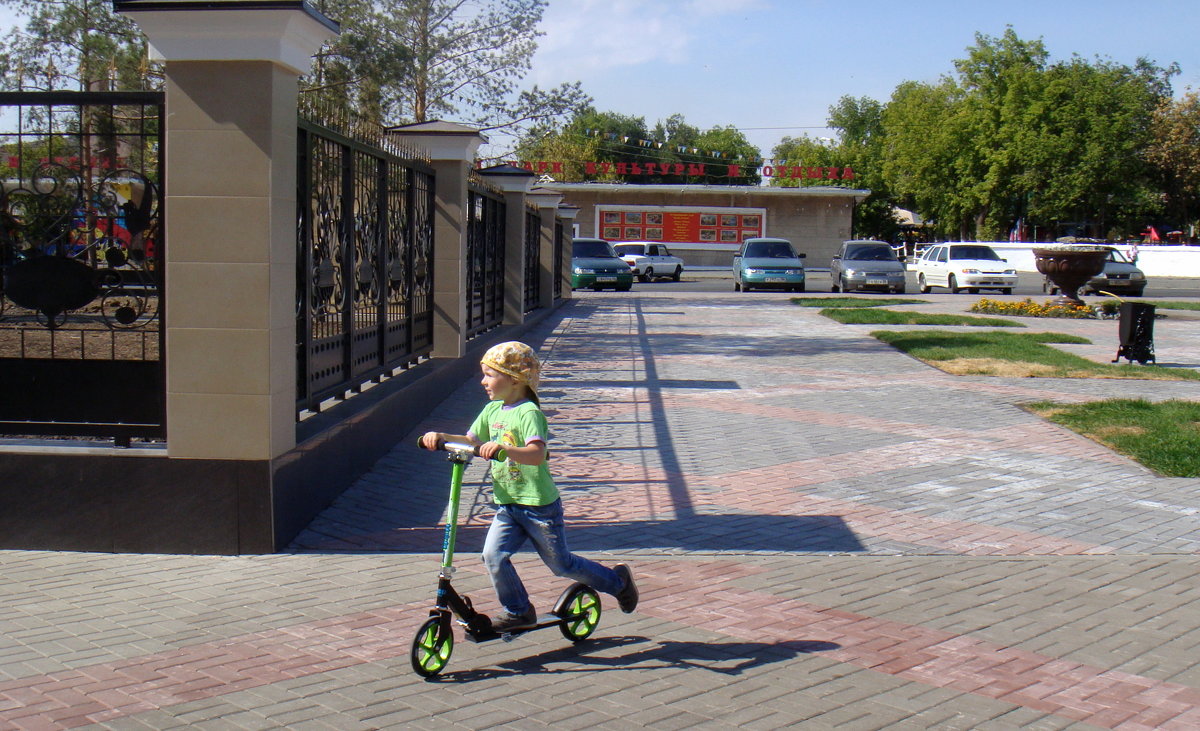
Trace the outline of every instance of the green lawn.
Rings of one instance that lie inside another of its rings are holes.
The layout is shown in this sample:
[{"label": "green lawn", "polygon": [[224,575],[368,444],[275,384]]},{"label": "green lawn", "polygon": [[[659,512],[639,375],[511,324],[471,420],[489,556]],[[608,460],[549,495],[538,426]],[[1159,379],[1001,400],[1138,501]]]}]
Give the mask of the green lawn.
[{"label": "green lawn", "polygon": [[808,307],[837,308],[863,308],[902,305],[917,304],[928,304],[928,300],[878,297],[791,297],[791,302],[797,306]]},{"label": "green lawn", "polygon": [[1030,411],[1048,420],[1071,429],[1133,459],[1162,475],[1172,477],[1200,477],[1200,403],[1177,400],[1155,403],[1139,399],[1115,399],[1106,401],[1067,405],[1050,402],[1040,402],[1023,405]]},{"label": "green lawn", "polygon": [[1162,309],[1191,310],[1200,310],[1200,302],[1187,302],[1165,301],[1147,301],[1146,304],[1150,304]]},{"label": "green lawn", "polygon": [[938,325],[994,327],[1027,327],[1023,324],[1012,320],[951,314],[928,314],[916,312],[861,308],[849,309],[839,307],[822,309],[819,314],[844,324],[901,325]]},{"label": "green lawn", "polygon": [[1099,363],[1050,347],[1045,343],[1090,343],[1087,339],[1072,335],[1049,333],[1020,333],[989,331],[958,332],[921,330],[917,331],[873,331],[871,335],[916,358],[948,372],[963,375],[990,375],[1016,377],[1045,377],[1183,380],[1200,380],[1200,373],[1187,369],[1168,369],[1154,366],[1116,365]]}]

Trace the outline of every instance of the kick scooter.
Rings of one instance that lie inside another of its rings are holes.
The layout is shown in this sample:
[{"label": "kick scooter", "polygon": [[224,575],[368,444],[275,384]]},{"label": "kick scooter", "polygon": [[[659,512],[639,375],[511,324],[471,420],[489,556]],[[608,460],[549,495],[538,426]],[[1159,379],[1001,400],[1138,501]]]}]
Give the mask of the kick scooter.
[{"label": "kick scooter", "polygon": [[[591,587],[577,582],[568,587],[559,598],[550,614],[540,615],[533,623],[500,631],[493,629],[490,618],[474,609],[470,597],[458,593],[452,586],[453,564],[461,488],[465,468],[478,453],[472,445],[441,442],[438,448],[447,452],[452,466],[451,488],[446,515],[442,561],[437,588],[436,603],[428,619],[419,627],[411,647],[411,664],[416,673],[427,678],[436,675],[447,665],[453,649],[452,617],[456,617],[467,638],[476,643],[499,639],[509,641],[526,632],[557,626],[565,638],[577,643],[590,636],[598,625],[602,611],[599,596]],[[502,450],[495,458],[505,459]]]}]

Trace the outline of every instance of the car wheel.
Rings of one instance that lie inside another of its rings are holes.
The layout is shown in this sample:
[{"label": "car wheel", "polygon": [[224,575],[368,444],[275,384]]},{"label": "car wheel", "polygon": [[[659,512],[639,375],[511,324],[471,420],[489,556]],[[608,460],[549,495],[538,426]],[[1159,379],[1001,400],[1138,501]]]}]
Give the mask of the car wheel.
[{"label": "car wheel", "polygon": [[852,291],[846,284],[844,278],[839,277],[839,281],[841,290],[845,293],[849,293]]},{"label": "car wheel", "polygon": [[799,293],[803,293],[807,290],[804,284],[802,284],[795,287],[794,291]]},{"label": "car wheel", "polygon": [[947,285],[949,290],[952,294],[956,294],[960,293],[961,289],[957,286],[956,277],[952,274],[948,276],[948,281]]},{"label": "car wheel", "polygon": [[895,294],[905,294],[906,292],[906,287],[902,285],[902,286],[897,287],[893,290]]},{"label": "car wheel", "polygon": [[737,281],[735,279],[734,284],[734,291],[736,292],[740,292],[742,288],[741,289],[741,284]]},{"label": "car wheel", "polygon": [[632,287],[632,284],[628,284],[624,285],[621,285],[614,288],[615,291],[620,291],[624,292],[626,291],[630,291]]},{"label": "car wheel", "polygon": [[1144,294],[1144,289],[1138,289],[1130,292],[1129,296],[1136,297],[1142,297]]},{"label": "car wheel", "polygon": [[980,290],[978,289],[980,288],[971,287],[966,290],[971,294],[978,294]]},{"label": "car wheel", "polygon": [[645,271],[638,276],[639,281],[644,282],[648,282],[652,279],[653,275],[653,269],[648,267]]},{"label": "car wheel", "polygon": [[923,273],[918,275],[918,281],[919,289],[920,293],[925,294],[930,293],[931,289],[927,283],[925,277]]},{"label": "car wheel", "polygon": [[682,266],[677,266],[672,275],[672,280],[677,282],[680,281],[682,272]]},{"label": "car wheel", "polygon": [[839,280],[834,279],[831,284],[830,289],[831,293],[836,293],[840,292],[840,287]]},{"label": "car wheel", "polygon": [[1002,288],[1000,289],[1000,293],[1004,295],[1011,295],[1013,291],[1011,287],[1007,287],[1009,288]]}]

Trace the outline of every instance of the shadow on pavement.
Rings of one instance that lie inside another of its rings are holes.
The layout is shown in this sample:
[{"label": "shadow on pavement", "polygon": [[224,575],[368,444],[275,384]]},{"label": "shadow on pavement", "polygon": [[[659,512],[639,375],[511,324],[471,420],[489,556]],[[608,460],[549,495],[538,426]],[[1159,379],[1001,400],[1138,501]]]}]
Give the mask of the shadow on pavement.
[{"label": "shadow on pavement", "polygon": [[[800,655],[837,650],[841,645],[824,641],[798,640],[775,643],[735,642],[731,643],[703,642],[655,641],[645,637],[621,636],[591,639],[572,646],[502,663],[494,667],[459,671],[448,671],[427,680],[436,683],[464,683],[518,675],[574,673],[604,671],[670,669],[698,669],[733,676],[755,667],[792,659]],[[600,657],[593,654],[626,647],[624,654]],[[573,667],[549,667],[559,663],[570,663]],[[653,643],[646,647],[634,648],[647,643]]]}]

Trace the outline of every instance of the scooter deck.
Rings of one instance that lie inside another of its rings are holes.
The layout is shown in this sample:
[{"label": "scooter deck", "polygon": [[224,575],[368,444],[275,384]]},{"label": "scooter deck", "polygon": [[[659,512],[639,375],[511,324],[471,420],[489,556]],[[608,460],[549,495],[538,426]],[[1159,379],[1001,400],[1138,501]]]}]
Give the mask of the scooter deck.
[{"label": "scooter deck", "polygon": [[523,633],[561,624],[565,619],[555,613],[540,614],[535,622],[508,628],[499,631],[493,630],[485,634],[467,635],[468,639],[477,643],[503,638],[511,639]]}]

